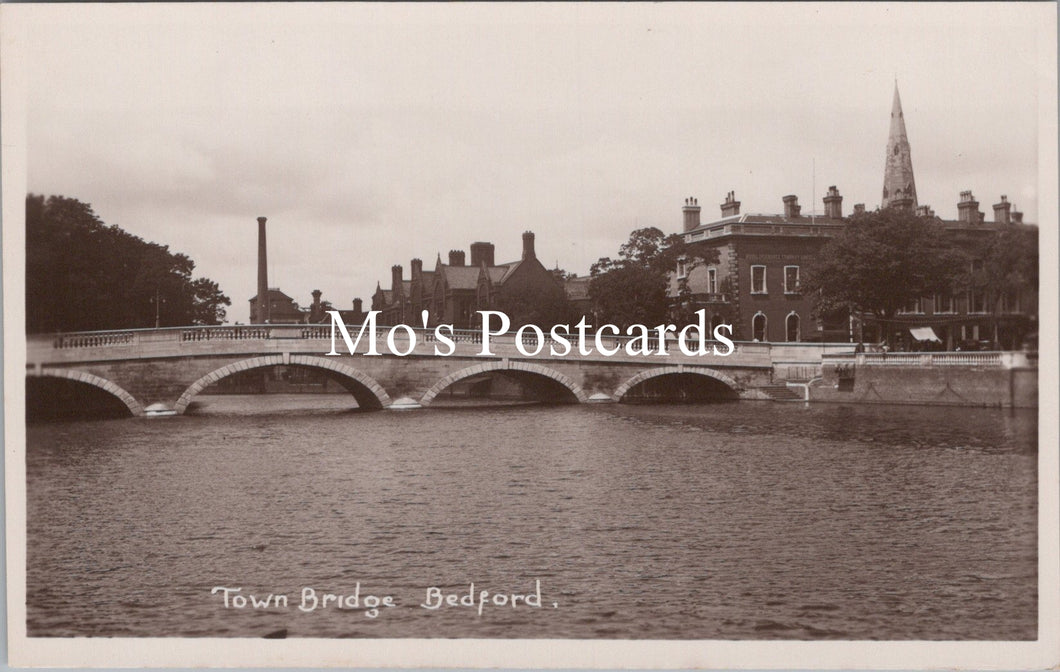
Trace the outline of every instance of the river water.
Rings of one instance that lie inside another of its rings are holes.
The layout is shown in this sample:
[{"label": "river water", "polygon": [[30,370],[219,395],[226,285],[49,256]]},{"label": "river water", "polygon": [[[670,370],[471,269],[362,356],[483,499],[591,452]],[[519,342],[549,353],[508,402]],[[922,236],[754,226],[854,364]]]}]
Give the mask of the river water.
[{"label": "river water", "polygon": [[[202,396],[196,414],[170,418],[87,421],[31,426],[28,431],[28,629],[30,636],[173,636],[258,637],[281,630],[289,637],[448,637],[716,639],[1035,639],[1037,628],[1037,420],[1034,412],[947,408],[817,405],[746,402],[684,406],[587,405],[351,412],[345,396]],[[364,609],[368,596],[393,598],[376,613]],[[342,595],[344,608],[323,604],[324,593]]]}]

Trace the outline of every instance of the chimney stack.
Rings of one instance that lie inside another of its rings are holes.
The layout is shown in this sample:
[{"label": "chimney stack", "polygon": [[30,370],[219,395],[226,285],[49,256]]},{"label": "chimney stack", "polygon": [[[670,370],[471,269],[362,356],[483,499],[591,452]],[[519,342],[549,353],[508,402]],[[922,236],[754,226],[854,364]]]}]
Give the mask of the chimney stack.
[{"label": "chimney stack", "polygon": [[470,252],[471,266],[478,267],[484,263],[487,267],[491,267],[495,265],[495,255],[494,244],[487,242],[473,242],[470,247]]},{"label": "chimney stack", "polygon": [[411,259],[410,265],[411,271],[410,270],[412,280],[419,280],[422,276],[422,260],[418,258]]},{"label": "chimney stack", "polygon": [[449,266],[460,267],[465,266],[465,254],[463,250],[450,250],[449,255]]},{"label": "chimney stack", "polygon": [[721,205],[722,218],[737,215],[740,213],[740,202],[735,200],[734,191],[731,191],[727,193],[725,201]]},{"label": "chimney stack", "polygon": [[700,215],[701,209],[696,198],[690,197],[685,200],[685,204],[682,209],[683,215],[683,231],[688,232],[700,226]]},{"label": "chimney stack", "polygon": [[1015,224],[1022,224],[1023,212],[1013,210],[1011,213],[1011,222]]},{"label": "chimney stack", "polygon": [[527,231],[522,234],[523,244],[523,250],[522,259],[525,260],[536,258],[535,248],[534,243],[535,237],[533,232]]},{"label": "chimney stack", "polygon": [[1006,224],[1012,223],[1010,215],[1011,209],[1011,203],[1007,202],[1007,195],[1001,195],[1001,202],[993,205],[995,222]]},{"label": "chimney stack", "polygon": [[859,215],[863,215],[865,212],[865,205],[862,203],[858,203],[853,206],[854,214],[855,216]]},{"label": "chimney stack", "polygon": [[352,303],[354,312],[359,315],[363,313],[363,304],[361,298],[355,298]]},{"label": "chimney stack", "polygon": [[797,196],[795,195],[788,195],[783,197],[784,209],[784,215],[786,219],[792,219],[800,217],[801,206],[798,205]]},{"label": "chimney stack", "polygon": [[935,211],[928,205],[919,205],[916,209],[917,216],[924,217],[935,217]]},{"label": "chimney stack", "polygon": [[259,324],[269,323],[269,312],[267,269],[266,217],[258,217],[258,255],[257,302],[256,317]]},{"label": "chimney stack", "polygon": [[402,289],[402,274],[403,269],[401,265],[394,265],[392,268],[392,284],[393,298],[396,302],[399,293]]},{"label": "chimney stack", "polygon": [[843,198],[839,193],[837,187],[834,185],[829,187],[827,194],[823,199],[824,203],[825,217],[832,218],[838,219],[842,218],[842,204]]},{"label": "chimney stack", "polygon": [[960,200],[958,204],[958,220],[965,223],[972,224],[979,224],[982,218],[978,210],[979,202],[975,200],[970,190],[960,192]]}]

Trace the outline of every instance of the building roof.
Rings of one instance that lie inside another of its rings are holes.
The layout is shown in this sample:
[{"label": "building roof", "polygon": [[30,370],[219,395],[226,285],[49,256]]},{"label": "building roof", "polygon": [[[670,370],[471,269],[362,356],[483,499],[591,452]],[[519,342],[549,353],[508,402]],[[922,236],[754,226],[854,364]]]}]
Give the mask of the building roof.
[{"label": "building roof", "polygon": [[500,264],[495,268],[504,268],[505,270],[499,281],[495,281],[495,284],[502,284],[517,270],[524,260],[521,259],[516,261]]},{"label": "building roof", "polygon": [[[742,213],[703,224],[682,234],[688,242],[734,234],[763,235],[827,235],[827,229],[845,225],[847,219],[827,217],[822,215],[802,215],[791,217],[781,214]],[[826,227],[825,232],[819,227]]]},{"label": "building roof", "polygon": [[465,289],[473,290],[477,288],[479,273],[480,269],[476,267],[466,266],[458,266],[442,265],[441,268],[445,276],[447,285],[451,289],[461,290]]},{"label": "building roof", "polygon": [[583,300],[589,298],[589,288],[591,277],[589,276],[568,278],[563,281],[567,297],[571,300]]},{"label": "building roof", "polygon": [[503,284],[505,278],[506,278],[514,264],[502,264],[502,265],[487,267],[487,272],[491,282],[495,285]]},{"label": "building roof", "polygon": [[[278,288],[269,288],[267,291],[267,297],[270,301],[281,299],[294,303],[294,299],[284,293]],[[256,294],[248,300],[252,302],[257,300],[258,296]]]}]

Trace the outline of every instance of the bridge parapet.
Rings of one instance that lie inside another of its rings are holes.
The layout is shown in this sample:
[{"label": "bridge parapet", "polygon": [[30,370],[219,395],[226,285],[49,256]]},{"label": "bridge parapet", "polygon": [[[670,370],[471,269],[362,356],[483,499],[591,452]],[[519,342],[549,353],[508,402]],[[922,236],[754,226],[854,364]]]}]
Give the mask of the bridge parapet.
[{"label": "bridge parapet", "polygon": [[938,367],[962,367],[1013,368],[1030,368],[1036,366],[1036,358],[1033,353],[1005,351],[988,351],[986,352],[933,352],[911,353],[859,353],[829,354],[824,356],[822,363],[826,365],[842,366],[847,365],[881,367],[913,367],[917,368]]},{"label": "bridge parapet", "polygon": [[[107,361],[148,358],[190,357],[220,354],[259,354],[292,353],[326,355],[333,345],[331,325],[240,325],[236,326],[210,326],[32,335],[27,338],[28,362],[31,366],[89,361]],[[708,364],[713,367],[771,367],[775,345],[767,343],[736,342],[732,355],[689,356],[681,352],[676,338],[665,339],[666,355],[658,354],[659,339],[650,337],[646,343],[652,355],[630,354],[625,349],[633,336],[602,336],[599,343],[609,350],[618,350],[613,355],[605,355],[597,351],[594,335],[588,337],[594,351],[585,357],[577,351],[576,339],[571,339],[571,351],[566,355],[551,355],[551,348],[564,349],[564,344],[546,334],[540,343],[534,334],[525,334],[522,341],[525,351],[537,353],[528,355],[520,351],[513,334],[490,337],[490,356],[542,360],[566,359],[588,361],[660,364]],[[395,350],[413,356],[435,356],[436,351],[448,352],[449,346],[437,340],[433,329],[411,329],[417,343],[410,349],[408,330],[401,328],[394,332]],[[482,351],[482,333],[478,330],[455,330],[449,337],[455,342],[451,357],[479,357]],[[386,356],[393,356],[387,346],[387,328],[378,328],[377,351]],[[350,356],[340,335],[335,334],[334,351],[341,356]],[[366,355],[370,346],[367,335],[356,345],[355,354]],[[819,363],[819,353],[814,348],[804,354]],[[710,353],[714,342],[708,341],[707,348]]]}]

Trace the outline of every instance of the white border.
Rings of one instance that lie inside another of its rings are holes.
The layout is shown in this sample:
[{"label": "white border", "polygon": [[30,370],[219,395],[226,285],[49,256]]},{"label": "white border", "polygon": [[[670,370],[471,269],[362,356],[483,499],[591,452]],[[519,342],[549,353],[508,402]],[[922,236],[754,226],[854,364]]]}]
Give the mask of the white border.
[{"label": "white border", "polygon": [[[1058,429],[1057,270],[1057,202],[1057,5],[1037,2],[1042,19],[1035,35],[1039,73],[1039,212],[1040,248],[1044,253],[1041,269],[1041,322],[1039,470],[1039,640],[1035,642],[865,642],[735,641],[496,640],[320,640],[81,638],[27,638],[25,624],[25,486],[24,370],[26,358],[24,327],[24,202],[26,191],[25,71],[20,46],[26,35],[25,17],[40,8],[30,5],[0,5],[0,84],[2,92],[3,266],[4,307],[5,463],[6,467],[8,640],[11,665],[110,667],[151,666],[277,666],[603,668],[907,669],[911,668],[1044,669],[1060,666],[1060,561],[1058,503]],[[893,5],[892,10],[914,12],[911,5]],[[960,12],[960,4],[946,4],[946,11]],[[752,5],[746,11],[761,12],[764,5]],[[303,7],[289,6],[288,11],[301,11]],[[821,5],[822,12],[836,5]]]}]

